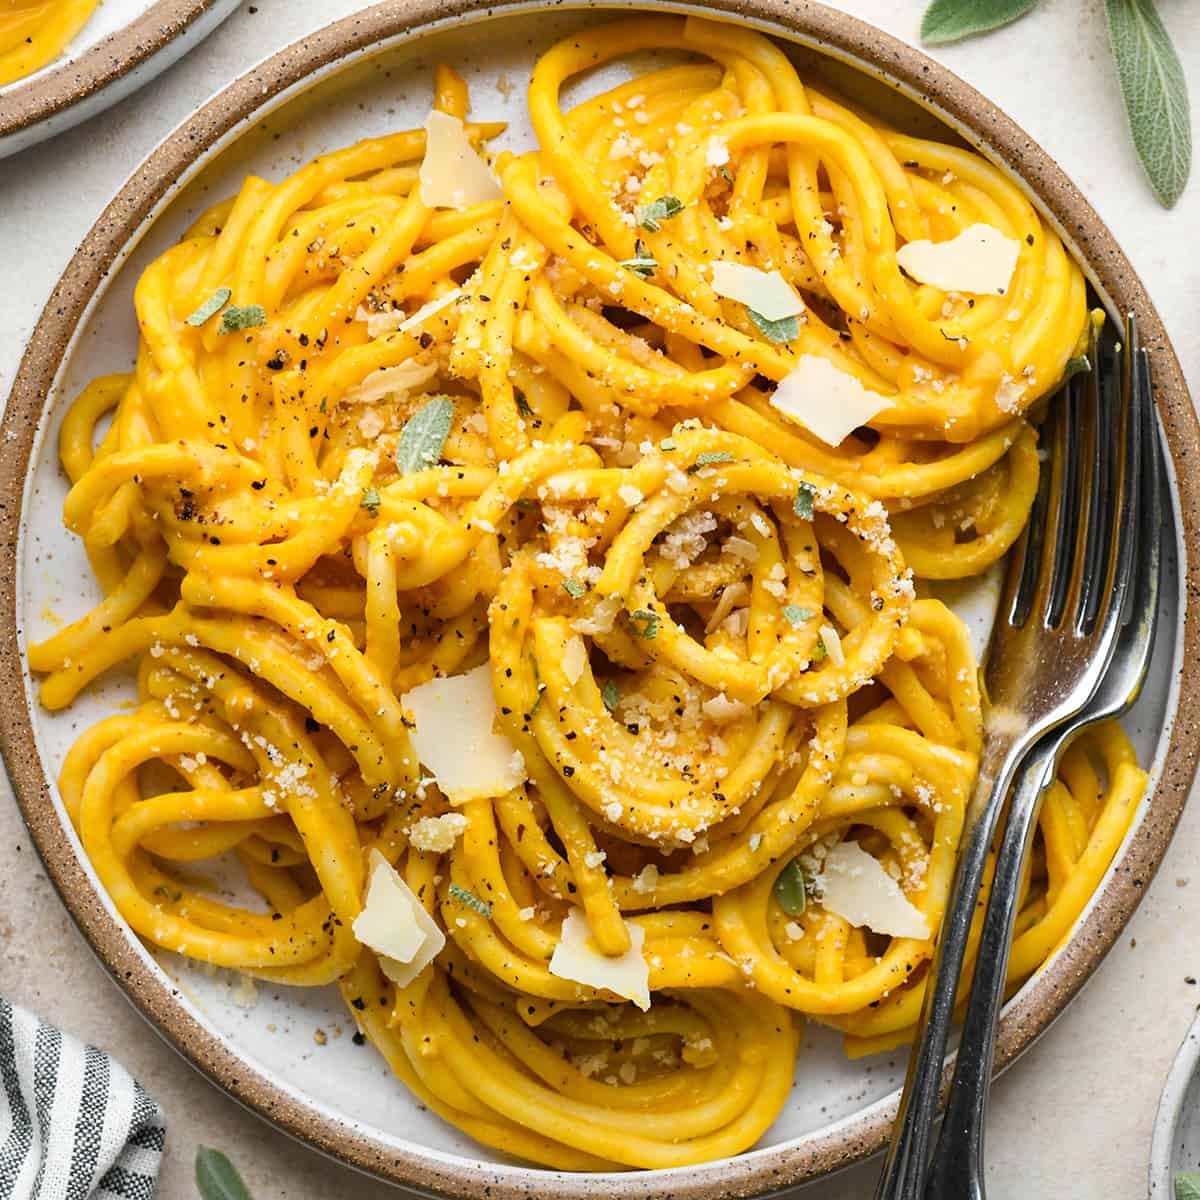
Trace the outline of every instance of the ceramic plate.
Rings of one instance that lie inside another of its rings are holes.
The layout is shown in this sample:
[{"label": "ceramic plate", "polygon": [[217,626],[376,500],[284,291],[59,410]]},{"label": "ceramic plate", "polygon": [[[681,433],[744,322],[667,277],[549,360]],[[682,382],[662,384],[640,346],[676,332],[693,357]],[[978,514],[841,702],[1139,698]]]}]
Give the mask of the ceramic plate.
[{"label": "ceramic plate", "polygon": [[1200,1016],[1191,1027],[1175,1058],[1163,1089],[1154,1125],[1151,1152],[1149,1190],[1151,1200],[1175,1200],[1174,1178],[1181,1171],[1200,1172]]},{"label": "ceramic plate", "polygon": [[11,155],[108,108],[154,78],[202,40],[235,10],[241,0],[104,0],[58,58],[32,74],[0,87],[0,158]]},{"label": "ceramic plate", "polygon": [[[20,646],[47,630],[47,613],[73,619],[95,600],[82,548],[60,525],[66,483],[57,465],[56,438],[66,398],[96,372],[129,369],[137,340],[131,297],[140,269],[181,235],[195,214],[229,192],[251,171],[276,179],[325,150],[377,133],[421,124],[430,105],[432,65],[444,58],[468,77],[475,118],[509,120],[504,146],[529,145],[524,88],[532,62],[551,40],[621,4],[393,0],[333,25],[269,60],[226,89],[148,159],[98,221],[46,309],[17,379],[0,456],[0,536],[17,550],[0,569],[0,688],[19,701],[0,711],[0,736],[24,813],[53,879],[88,940],[133,1001],[174,1045],[232,1095],[280,1127],[355,1166],[430,1192],[508,1200],[529,1195],[704,1198],[761,1194],[838,1168],[879,1148],[888,1135],[905,1061],[903,1053],[848,1063],[835,1036],[811,1029],[800,1057],[791,1102],[755,1151],[731,1160],[676,1171],[568,1176],[502,1161],[418,1106],[373,1050],[351,1044],[352,1024],[335,992],[246,987],[229,973],[206,971],[141,945],[101,894],[49,783],[76,734],[122,701],[128,685],[117,680],[54,717],[39,709]],[[928,135],[965,138],[1018,177],[1084,263],[1097,293],[1114,313],[1134,309],[1152,356],[1158,401],[1175,463],[1200,452],[1195,415],[1160,321],[1112,237],[1053,163],[996,109],[948,72],[875,29],[821,6],[777,0],[718,0],[703,9],[764,28],[788,45],[806,76],[823,78],[902,127]],[[1199,482],[1194,473],[1174,477],[1174,544],[1153,679],[1128,725],[1155,783],[1098,895],[1054,960],[1010,1002],[1002,1025],[997,1063],[1005,1066],[1049,1025],[1090,974],[1128,919],[1165,850],[1194,770],[1198,742],[1189,724],[1176,719],[1185,698],[1195,700],[1200,658],[1193,650],[1199,617],[1179,603],[1187,575],[1196,571]],[[576,97],[611,85],[623,70],[615,64],[580,83]],[[654,10],[695,11],[693,6],[659,1]]]}]

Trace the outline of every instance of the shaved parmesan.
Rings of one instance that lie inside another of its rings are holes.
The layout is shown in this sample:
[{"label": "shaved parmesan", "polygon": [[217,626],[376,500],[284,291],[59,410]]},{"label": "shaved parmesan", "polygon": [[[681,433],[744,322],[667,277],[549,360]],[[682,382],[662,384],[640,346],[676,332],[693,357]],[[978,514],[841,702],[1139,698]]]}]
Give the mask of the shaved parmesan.
[{"label": "shaved parmesan", "polygon": [[429,382],[437,373],[437,365],[410,359],[391,367],[381,368],[371,372],[357,385],[347,390],[342,397],[342,402],[349,404],[369,404],[392,397],[404,398],[414,390]]},{"label": "shaved parmesan", "polygon": [[380,966],[385,975],[400,987],[407,986],[437,955],[445,945],[445,936],[403,879],[378,850],[372,850],[369,861],[370,871],[366,901],[352,928],[356,939],[379,955]]},{"label": "shaved parmesan", "polygon": [[923,239],[910,242],[896,251],[897,264],[913,279],[943,290],[981,294],[1004,294],[1009,286],[1019,255],[1020,243],[987,224],[973,224],[951,239],[938,243]]},{"label": "shaved parmesan", "polygon": [[562,659],[562,667],[569,684],[573,686],[582,675],[587,664],[587,653],[581,637],[575,636],[566,643]]},{"label": "shaved parmesan", "polygon": [[717,261],[712,264],[711,275],[712,287],[718,295],[740,302],[769,321],[776,321],[804,312],[804,304],[779,271],[767,272],[735,262]]},{"label": "shaved parmesan", "polygon": [[411,732],[412,744],[421,762],[433,773],[441,790],[454,805],[478,798],[490,798],[506,794],[527,779],[525,761],[506,736],[496,730],[497,709],[491,681],[490,669],[486,664],[462,675],[436,679],[413,689],[402,698],[402,704],[412,714],[416,727]]},{"label": "shaved parmesan", "polygon": [[830,661],[837,668],[845,665],[845,657],[840,637],[836,630],[828,624],[822,624],[819,629],[819,634]]},{"label": "shaved parmesan", "polygon": [[397,326],[397,331],[406,332],[421,325],[428,319],[457,301],[462,293],[461,288],[455,288],[442,296],[428,302],[417,310]]},{"label": "shaved parmesan", "polygon": [[459,813],[447,813],[439,816],[422,818],[415,822],[407,831],[411,845],[422,852],[445,853],[452,849],[456,841],[466,830],[468,823],[467,817]]},{"label": "shaved parmesan", "polygon": [[708,700],[703,702],[701,707],[706,717],[720,725],[747,716],[750,710],[746,703],[735,699],[729,699],[724,693],[719,693]]},{"label": "shaved parmesan", "polygon": [[427,136],[426,151],[419,170],[420,197],[423,204],[431,208],[442,207],[461,209],[499,199],[503,194],[488,166],[470,143],[461,119],[434,109],[424,123]]},{"label": "shaved parmesan", "polygon": [[932,936],[926,916],[912,905],[898,884],[875,858],[868,854],[854,841],[844,841],[833,847],[824,860],[821,876],[815,881],[824,909],[843,918],[855,926],[864,926],[877,933],[895,937],[926,939]]},{"label": "shaved parmesan", "polygon": [[891,406],[891,400],[864,387],[860,381],[840,370],[825,358],[814,355],[799,355],[795,369],[778,384],[769,402],[787,418],[803,426],[826,444],[836,447],[851,433]]},{"label": "shaved parmesan", "polygon": [[572,907],[563,922],[560,939],[549,963],[549,972],[558,977],[615,994],[633,1002],[643,1011],[650,1009],[649,966],[642,953],[646,931],[636,924],[627,924],[631,945],[625,954],[615,957],[605,956],[596,946],[587,917],[582,909]]}]

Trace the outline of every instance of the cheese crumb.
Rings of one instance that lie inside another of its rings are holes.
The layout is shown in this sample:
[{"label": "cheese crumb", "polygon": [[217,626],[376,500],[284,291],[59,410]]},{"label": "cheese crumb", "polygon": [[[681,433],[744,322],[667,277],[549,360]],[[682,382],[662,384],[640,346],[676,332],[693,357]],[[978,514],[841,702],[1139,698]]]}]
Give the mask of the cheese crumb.
[{"label": "cheese crumb", "polygon": [[458,813],[447,813],[439,816],[422,818],[415,822],[407,831],[411,845],[422,852],[445,853],[451,850],[457,840],[466,830],[468,823],[466,816]]}]

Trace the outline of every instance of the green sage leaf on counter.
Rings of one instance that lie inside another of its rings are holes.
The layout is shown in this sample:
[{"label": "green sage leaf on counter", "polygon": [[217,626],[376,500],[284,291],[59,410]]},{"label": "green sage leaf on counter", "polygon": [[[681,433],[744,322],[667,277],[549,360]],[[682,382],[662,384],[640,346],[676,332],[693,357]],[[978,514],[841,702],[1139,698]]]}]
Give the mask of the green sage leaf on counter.
[{"label": "green sage leaf on counter", "polygon": [[1033,9],[1038,0],[933,0],[924,13],[920,30],[921,39],[930,44],[942,44],[992,30],[1016,20]]},{"label": "green sage leaf on counter", "polygon": [[237,1170],[223,1152],[206,1146],[199,1146],[195,1161],[195,1176],[197,1188],[204,1200],[252,1200],[251,1195]]},{"label": "green sage leaf on counter", "polygon": [[1125,106],[1135,145],[1156,195],[1166,208],[1176,204],[1187,182],[1191,164],[1191,139],[1188,88],[1181,62],[1151,0],[1106,0],[1110,38]]},{"label": "green sage leaf on counter", "polygon": [[1200,1200],[1200,1172],[1178,1172],[1175,1177],[1175,1200]]}]

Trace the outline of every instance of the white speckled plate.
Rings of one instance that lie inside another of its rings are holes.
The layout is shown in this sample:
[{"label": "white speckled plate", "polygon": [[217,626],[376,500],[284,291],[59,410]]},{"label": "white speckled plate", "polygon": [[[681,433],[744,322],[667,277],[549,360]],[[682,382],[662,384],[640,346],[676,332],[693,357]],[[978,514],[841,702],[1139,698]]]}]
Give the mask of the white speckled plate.
[{"label": "white speckled plate", "polygon": [[[230,1093],[289,1131],[354,1165],[423,1190],[508,1200],[534,1195],[715,1200],[732,1195],[758,1195],[839,1167],[878,1148],[887,1134],[905,1061],[904,1052],[849,1062],[835,1036],[810,1027],[789,1104],[758,1149],[735,1160],[685,1170],[568,1177],[501,1161],[418,1105],[371,1048],[352,1045],[353,1026],[336,992],[247,986],[229,972],[207,972],[175,956],[152,953],[123,925],[82,856],[50,780],[77,734],[128,696],[127,681],[114,679],[61,714],[49,715],[37,704],[36,689],[0,630],[0,678],[23,690],[28,712],[0,717],[0,731],[23,808],[47,864],[77,921],[122,986],[172,1042]],[[57,463],[56,439],[67,398],[96,373],[130,368],[137,343],[131,293],[141,268],[178,238],[197,213],[233,190],[248,171],[277,179],[323,151],[378,133],[421,124],[430,106],[432,65],[448,60],[469,79],[475,118],[511,122],[501,144],[516,148],[530,144],[524,86],[538,52],[575,25],[598,18],[580,3],[395,0],[338,24],[289,49],[234,84],[155,153],[96,227],[47,310],[15,389],[5,429],[31,459],[0,484],[19,498],[18,575],[11,599],[22,645],[86,610],[98,598],[81,545],[61,529],[60,512],[67,485]],[[1057,204],[1059,228],[1069,228],[1095,282],[1116,305],[1135,307],[1155,349],[1180,455],[1193,443],[1195,418],[1161,325],[1112,239],[1045,156],[983,99],[916,52],[830,9],[780,0],[727,0],[776,34],[794,33],[805,72],[820,70],[904,127],[967,138],[1041,179],[1028,187],[1038,203]],[[1191,743],[1172,740],[1180,698],[1184,609],[1171,553],[1159,643],[1149,688],[1127,725],[1156,783],[1166,764],[1170,781],[1142,805],[1129,837],[1095,901],[1051,965],[1010,1002],[998,1060],[1004,1065],[1048,1026],[1111,944],[1165,848],[1193,763]],[[614,64],[585,79],[576,95],[609,86],[628,69]],[[1186,476],[1180,477],[1175,526],[1194,509]],[[992,602],[969,601],[983,623]],[[687,11],[686,4],[655,3],[655,10]]]},{"label": "white speckled plate", "polygon": [[158,75],[203,39],[235,10],[241,0],[102,0],[85,25],[67,45],[62,55],[31,74],[0,87],[0,159],[67,129],[118,102]]}]

